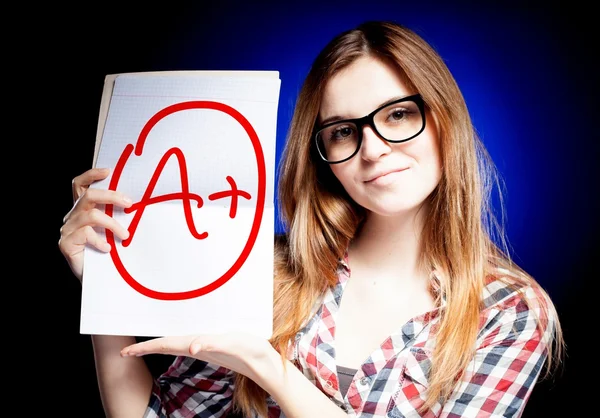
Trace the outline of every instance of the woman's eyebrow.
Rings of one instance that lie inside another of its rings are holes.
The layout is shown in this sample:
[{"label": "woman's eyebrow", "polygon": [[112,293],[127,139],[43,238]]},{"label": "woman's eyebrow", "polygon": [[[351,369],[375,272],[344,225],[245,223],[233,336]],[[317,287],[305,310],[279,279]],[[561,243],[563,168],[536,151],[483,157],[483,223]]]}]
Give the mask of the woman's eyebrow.
[{"label": "woman's eyebrow", "polygon": [[391,103],[402,99],[408,97],[412,95],[413,94],[401,94],[403,95],[396,96],[389,99],[379,105],[376,109],[378,109],[387,105]]},{"label": "woman's eyebrow", "polygon": [[[347,120],[351,119],[355,119],[356,118],[342,117],[344,116],[335,115],[330,117],[329,117],[319,122],[320,125],[325,125],[334,122]],[[403,94],[401,95],[395,96],[391,98],[390,98],[376,106],[373,110],[378,109],[387,105],[393,102],[409,96],[412,94]]]}]

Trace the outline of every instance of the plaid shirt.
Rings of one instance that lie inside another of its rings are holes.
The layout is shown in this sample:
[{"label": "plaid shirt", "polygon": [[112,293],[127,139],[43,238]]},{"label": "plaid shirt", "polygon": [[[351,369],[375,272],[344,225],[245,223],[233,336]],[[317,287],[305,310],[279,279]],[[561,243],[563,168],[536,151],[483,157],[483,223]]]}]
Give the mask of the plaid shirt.
[{"label": "plaid shirt", "polygon": [[[381,417],[398,418],[421,417],[520,417],[547,356],[547,344],[555,325],[538,303],[543,296],[531,288],[521,289],[521,293],[512,290],[498,280],[492,280],[486,285],[483,296],[484,308],[481,314],[476,353],[450,398],[444,404],[438,403],[422,416],[416,411],[424,402],[435,339],[433,332],[439,322],[439,308],[413,318],[385,340],[358,370],[345,396],[341,396],[336,368],[334,336],[336,314],[350,272],[346,263],[342,263],[338,272],[339,281],[336,287],[327,291],[316,306],[316,312],[303,329],[298,332],[289,357],[310,381],[351,417],[364,418]],[[213,418],[226,417],[232,407],[233,381],[234,373],[222,367],[186,357],[177,357],[169,369],[156,380],[145,417],[182,417]],[[285,418],[284,414],[273,400],[268,398],[269,418]]]}]

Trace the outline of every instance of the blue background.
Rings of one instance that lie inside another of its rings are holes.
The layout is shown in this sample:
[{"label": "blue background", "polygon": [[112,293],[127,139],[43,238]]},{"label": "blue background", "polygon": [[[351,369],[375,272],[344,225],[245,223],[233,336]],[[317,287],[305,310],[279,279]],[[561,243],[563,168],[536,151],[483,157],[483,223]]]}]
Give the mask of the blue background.
[{"label": "blue background", "polygon": [[[332,36],[367,19],[393,19],[414,29],[433,45],[446,61],[463,92],[476,127],[501,172],[506,187],[507,231],[516,261],[537,278],[555,300],[565,328],[569,355],[562,375],[554,381],[538,384],[523,416],[532,417],[572,416],[586,409],[581,402],[587,387],[580,382],[590,361],[583,357],[584,337],[583,325],[590,322],[594,294],[588,290],[596,277],[598,222],[598,168],[600,134],[596,126],[599,116],[596,98],[598,91],[597,71],[592,64],[592,57],[599,49],[593,38],[592,14],[571,1],[567,6],[509,2],[409,2],[372,0],[359,1],[247,2],[220,1],[188,3],[184,6],[168,3],[136,10],[109,3],[55,26],[48,45],[64,74],[69,71],[74,78],[63,78],[61,93],[73,103],[69,118],[62,113],[52,118],[54,127],[70,134],[62,140],[72,156],[53,171],[57,174],[56,213],[52,220],[56,235],[63,217],[71,207],[70,180],[91,166],[99,103],[105,74],[135,71],[200,69],[279,70],[282,82],[278,114],[277,153],[279,157],[300,85],[315,55]],[[89,336],[79,336],[78,347],[80,376],[88,405],[101,416]],[[79,305],[73,302],[64,321],[71,337],[78,336]],[[79,300],[80,285],[73,279],[67,289],[71,300]],[[156,372],[165,365],[161,358],[149,357],[149,363]],[[65,277],[71,273],[57,254],[57,267]]]}]

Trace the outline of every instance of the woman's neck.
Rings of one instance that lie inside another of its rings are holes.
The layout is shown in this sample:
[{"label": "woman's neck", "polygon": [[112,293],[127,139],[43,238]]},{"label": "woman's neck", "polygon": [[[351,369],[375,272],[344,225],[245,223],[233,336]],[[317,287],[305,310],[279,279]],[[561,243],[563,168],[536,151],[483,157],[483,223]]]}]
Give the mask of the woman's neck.
[{"label": "woman's neck", "polygon": [[420,210],[416,210],[397,216],[381,216],[370,212],[351,244],[349,250],[349,266],[358,265],[376,269],[381,276],[393,278],[395,280],[401,279],[412,280],[430,274],[420,266],[422,248],[421,241],[421,234],[423,227],[425,210],[424,206]]}]

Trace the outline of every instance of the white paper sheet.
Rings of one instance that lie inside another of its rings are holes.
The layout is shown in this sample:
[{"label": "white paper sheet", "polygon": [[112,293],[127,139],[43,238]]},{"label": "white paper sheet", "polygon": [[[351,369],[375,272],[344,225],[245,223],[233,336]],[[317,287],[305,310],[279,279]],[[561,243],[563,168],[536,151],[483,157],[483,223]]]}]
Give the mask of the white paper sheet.
[{"label": "white paper sheet", "polygon": [[275,138],[280,81],[276,71],[272,77],[257,77],[247,74],[221,76],[208,74],[178,76],[164,74],[140,75],[126,74],[116,77],[95,166],[113,168],[110,177],[91,186],[119,190],[136,202],[129,213],[113,206],[99,207],[130,230],[130,238],[123,243],[109,232],[105,235],[114,246],[111,253],[102,253],[90,247],[86,248],[82,298],[81,333],[144,336],[157,336],[233,332],[247,332],[270,338],[272,328]]}]

